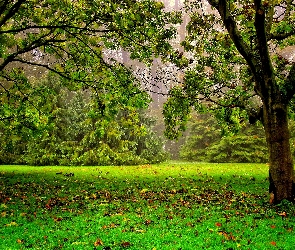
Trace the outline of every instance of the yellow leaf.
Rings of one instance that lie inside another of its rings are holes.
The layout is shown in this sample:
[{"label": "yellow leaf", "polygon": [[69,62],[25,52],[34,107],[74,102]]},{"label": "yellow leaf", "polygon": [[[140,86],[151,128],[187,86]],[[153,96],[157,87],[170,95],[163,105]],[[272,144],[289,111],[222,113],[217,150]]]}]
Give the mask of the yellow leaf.
[{"label": "yellow leaf", "polygon": [[148,189],[143,189],[139,192],[141,193],[145,193],[148,192]]}]

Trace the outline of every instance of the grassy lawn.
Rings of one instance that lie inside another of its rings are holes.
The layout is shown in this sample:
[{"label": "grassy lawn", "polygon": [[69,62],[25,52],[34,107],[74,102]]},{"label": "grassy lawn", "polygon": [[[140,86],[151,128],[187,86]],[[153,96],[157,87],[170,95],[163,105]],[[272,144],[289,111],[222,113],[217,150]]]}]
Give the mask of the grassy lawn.
[{"label": "grassy lawn", "polygon": [[[36,167],[18,166],[0,166],[0,249],[144,249],[229,249],[295,249],[295,207],[288,202],[275,206],[268,205],[268,166],[264,164],[239,164],[167,163],[168,164],[118,167]],[[75,176],[65,175],[72,172]]]}]

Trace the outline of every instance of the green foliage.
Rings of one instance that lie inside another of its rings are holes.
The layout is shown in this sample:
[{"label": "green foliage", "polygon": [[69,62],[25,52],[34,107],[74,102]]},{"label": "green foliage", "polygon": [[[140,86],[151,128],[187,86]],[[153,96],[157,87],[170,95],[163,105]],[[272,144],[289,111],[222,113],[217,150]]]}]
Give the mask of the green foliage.
[{"label": "green foliage", "polygon": [[[36,88],[47,89],[49,93],[38,107],[47,114],[45,125],[39,128],[38,133],[33,135],[31,129],[20,126],[20,130],[14,129],[14,135],[10,131],[9,127],[2,130],[3,145],[0,157],[2,163],[26,163],[32,165],[117,165],[160,162],[165,161],[168,157],[163,148],[163,139],[156,136],[152,130],[153,122],[151,118],[146,115],[144,109],[140,110],[148,96],[144,92],[128,97],[126,93],[112,93],[106,91],[98,96],[97,92],[90,89],[70,91],[62,85],[58,77],[50,75],[48,77],[34,84]],[[137,98],[141,99],[143,103],[138,102]]]},{"label": "green foliage", "polygon": [[165,134],[169,139],[175,139],[179,137],[186,128],[187,121],[188,121],[191,110],[190,105],[190,101],[185,95],[181,88],[177,87],[175,87],[169,91],[171,96],[168,100],[164,105],[163,110],[164,119],[166,127]]},{"label": "green foliage", "polygon": [[185,142],[182,146],[180,152],[180,157],[185,160],[192,161],[196,161],[201,162],[208,161],[207,152],[210,147],[221,140],[221,132],[216,121],[213,117],[207,115],[203,115],[193,119],[189,124],[189,129],[188,127],[189,132],[186,138]]},{"label": "green foliage", "polygon": [[165,249],[229,249],[269,249],[273,248],[290,249],[294,246],[295,208],[290,202],[283,202],[276,206],[268,205],[266,190],[267,186],[268,166],[264,164],[205,164],[177,163],[161,165],[88,167],[52,167],[0,166],[1,203],[0,210],[1,223],[0,232],[1,237],[0,249],[12,248],[53,249],[57,248],[68,249]]},{"label": "green foliage", "polygon": [[31,140],[32,138],[40,136],[44,131],[49,128],[50,118],[48,114],[52,109],[49,100],[54,100],[54,90],[47,86],[41,85],[37,86],[34,82],[31,88],[28,84],[14,84],[9,90],[9,92],[1,94],[0,98],[1,104],[0,111],[1,115],[0,122],[1,144],[0,163],[26,163],[20,156],[25,152],[27,142]]},{"label": "green foliage", "polygon": [[145,160],[145,163],[158,163],[163,162],[169,159],[170,157],[169,153],[165,151],[164,145],[165,141],[163,137],[156,134],[153,129],[155,124],[156,124],[156,117],[152,117],[148,115],[144,112],[140,112],[140,118],[141,124],[145,126],[146,134],[142,137],[137,139],[137,147],[136,151],[137,153],[141,158]]},{"label": "green foliage", "polygon": [[167,56],[173,48],[168,41],[176,35],[175,27],[166,23],[180,23],[180,13],[163,12],[164,7],[162,3],[153,0],[135,1],[112,1],[108,0],[98,1],[26,1],[20,0],[15,2],[5,1],[0,4],[0,93],[0,125],[1,141],[0,163],[26,163],[36,165],[80,165],[135,164],[142,162],[159,162],[167,158],[162,147],[162,140],[156,137],[150,129],[141,121],[139,110],[146,108],[150,100],[149,96],[143,91],[131,71],[117,61],[114,51],[119,50],[130,51],[130,57],[148,63],[152,62],[152,57]]},{"label": "green foliage", "polygon": [[229,137],[223,137],[220,142],[215,144],[208,148],[207,154],[207,158],[209,162],[226,162],[247,163],[264,163],[268,162],[268,150],[266,146],[265,137],[260,137],[256,135],[252,136],[246,135],[236,135]]},{"label": "green foliage", "polygon": [[[176,23],[180,21],[180,13],[169,13],[163,11],[163,4],[153,0],[135,1],[113,1],[107,0],[99,1],[26,1],[20,0],[16,2],[6,1],[0,3],[0,94],[0,127],[1,131],[13,130],[15,135],[13,146],[9,145],[5,146],[6,136],[0,138],[3,142],[2,155],[9,158],[9,162],[16,162],[13,155],[8,154],[11,149],[19,144],[17,138],[23,138],[25,133],[37,136],[29,146],[36,158],[31,158],[30,162],[39,161],[43,164],[56,162],[58,155],[62,154],[65,161],[73,153],[72,146],[78,147],[83,137],[88,133],[89,138],[96,139],[107,137],[106,129],[111,130],[111,121],[115,121],[119,112],[123,110],[145,108],[150,100],[147,94],[143,93],[138,82],[132,74],[130,70],[116,60],[116,56],[113,50],[121,50],[130,51],[132,59],[138,59],[147,63],[151,62],[153,56],[167,55],[172,48],[168,41],[175,36],[175,28],[165,23]],[[63,98],[69,101],[74,92],[68,92],[65,87],[71,91],[86,90],[91,92],[92,102],[92,107],[84,112],[84,104],[80,101],[69,102],[70,110],[64,102]],[[44,78],[48,71],[60,76],[61,80],[51,79],[50,87],[35,81]],[[128,143],[117,147],[119,152],[128,156],[128,151],[133,152],[133,146]],[[110,152],[109,144],[104,142],[102,152]],[[77,157],[87,158],[82,149],[78,149],[79,153]],[[21,127],[35,131],[14,132]],[[96,162],[100,158],[105,163],[110,161],[106,157],[95,158]],[[122,131],[112,131],[119,134],[114,141],[119,141]],[[93,124],[85,122],[86,114]],[[22,152],[23,148],[19,150],[15,148],[13,152]],[[123,158],[114,154],[111,158]],[[128,161],[137,161],[136,157]],[[92,160],[92,153],[87,153]],[[39,153],[37,144],[41,146]],[[50,98],[52,103],[48,102]]]},{"label": "green foliage", "polygon": [[215,118],[208,116],[199,116],[196,120],[192,121],[189,131],[190,131],[185,143],[182,147],[180,153],[181,158],[185,160],[194,161],[216,162],[220,162],[255,163],[264,163],[268,161],[268,151],[262,126],[249,126],[238,133],[234,135],[221,136],[222,129]]}]

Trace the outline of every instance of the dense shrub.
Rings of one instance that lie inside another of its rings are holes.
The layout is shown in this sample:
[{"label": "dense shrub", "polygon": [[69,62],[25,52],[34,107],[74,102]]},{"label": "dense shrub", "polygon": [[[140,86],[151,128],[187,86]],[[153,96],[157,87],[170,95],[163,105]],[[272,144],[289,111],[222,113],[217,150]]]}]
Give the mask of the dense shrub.
[{"label": "dense shrub", "polygon": [[243,135],[234,135],[236,136],[224,137],[219,141],[215,143],[207,149],[206,156],[206,160],[210,162],[226,162],[247,163],[266,163],[268,160],[268,151],[266,146],[265,139],[257,136]]},{"label": "dense shrub", "polygon": [[207,115],[205,116],[200,116],[192,122],[189,129],[190,131],[185,143],[182,147],[180,152],[181,158],[185,160],[196,161],[219,162],[255,162],[259,163],[268,161],[268,152],[263,130],[262,126],[256,125],[248,126],[235,135],[230,135],[221,137],[221,131],[216,120],[212,117]]}]

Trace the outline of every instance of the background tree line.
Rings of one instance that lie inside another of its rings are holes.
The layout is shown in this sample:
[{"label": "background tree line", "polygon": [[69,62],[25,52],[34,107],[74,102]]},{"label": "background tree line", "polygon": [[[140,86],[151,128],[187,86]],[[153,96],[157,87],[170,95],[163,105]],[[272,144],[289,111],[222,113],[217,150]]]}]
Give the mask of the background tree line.
[{"label": "background tree line", "polygon": [[[170,159],[204,162],[250,162],[264,163],[268,162],[268,151],[262,126],[258,124],[244,127],[241,131],[234,133],[225,130],[215,117],[207,114],[195,114],[189,121],[187,132],[180,140],[179,144],[171,145],[171,141],[165,140],[161,135],[164,129],[160,122],[162,118],[160,113],[151,111],[147,109],[125,108],[118,110],[118,107],[100,107],[106,100],[97,101],[90,90],[83,90],[71,91],[62,84],[57,76],[49,74],[40,80],[35,80],[35,88],[42,90],[43,95],[31,110],[33,114],[36,107],[46,115],[46,123],[30,123],[21,120],[17,123],[8,123],[1,130],[1,143],[0,160],[1,164],[59,165],[111,165],[157,163]],[[291,146],[293,157],[295,157],[295,148],[293,142]],[[110,117],[106,113],[116,113],[115,118]],[[290,142],[294,141],[295,136],[293,132]],[[290,121],[292,129],[295,124]]]}]

